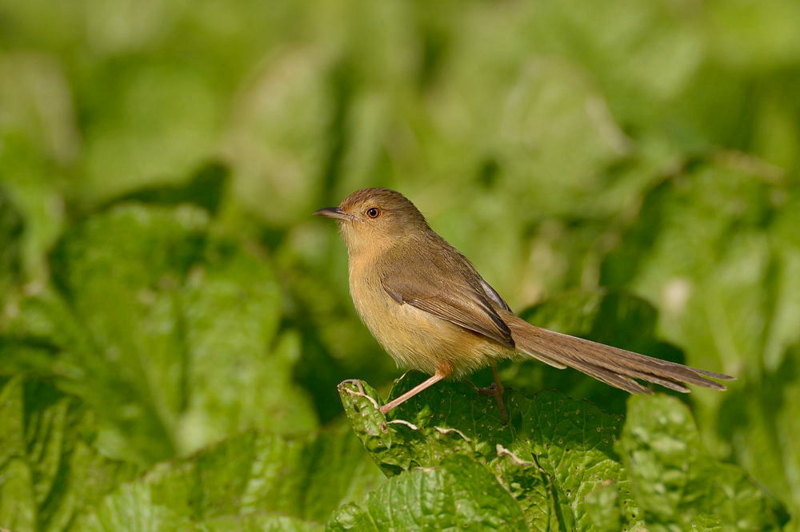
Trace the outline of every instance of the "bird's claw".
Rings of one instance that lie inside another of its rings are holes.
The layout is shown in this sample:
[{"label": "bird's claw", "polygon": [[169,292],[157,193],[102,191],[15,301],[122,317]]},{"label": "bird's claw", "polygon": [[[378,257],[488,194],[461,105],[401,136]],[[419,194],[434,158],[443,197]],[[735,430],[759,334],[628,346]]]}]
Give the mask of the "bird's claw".
[{"label": "bird's claw", "polygon": [[509,419],[507,410],[504,403],[503,396],[505,389],[503,385],[497,382],[493,382],[489,387],[479,387],[470,381],[467,381],[475,390],[479,395],[488,395],[494,397],[499,409],[502,420],[504,424],[507,424]]},{"label": "bird's claw", "polygon": [[475,387],[476,392],[482,395],[488,395],[492,396],[503,395],[505,388],[501,385],[498,387],[497,383],[493,382],[490,386],[486,387],[476,387],[473,383],[473,387]]},{"label": "bird's claw", "polygon": [[366,395],[366,392],[360,379],[346,379],[340,384],[350,384],[354,385],[358,388],[359,392]]}]

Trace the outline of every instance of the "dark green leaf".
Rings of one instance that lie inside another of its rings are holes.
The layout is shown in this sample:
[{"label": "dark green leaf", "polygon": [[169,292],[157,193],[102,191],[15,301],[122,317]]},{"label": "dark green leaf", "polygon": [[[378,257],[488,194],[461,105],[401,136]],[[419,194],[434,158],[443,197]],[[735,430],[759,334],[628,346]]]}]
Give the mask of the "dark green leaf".
[{"label": "dark green leaf", "polygon": [[24,229],[22,216],[13,204],[4,188],[0,186],[0,302],[5,301],[5,297],[12,285],[18,282],[22,267],[22,244],[21,239]]}]

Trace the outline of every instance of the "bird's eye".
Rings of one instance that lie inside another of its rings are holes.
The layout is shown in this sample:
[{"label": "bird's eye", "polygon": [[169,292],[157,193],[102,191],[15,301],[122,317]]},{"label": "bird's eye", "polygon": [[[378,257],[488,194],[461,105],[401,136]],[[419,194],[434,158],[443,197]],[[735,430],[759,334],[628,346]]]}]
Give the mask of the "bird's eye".
[{"label": "bird's eye", "polygon": [[374,219],[379,217],[381,215],[381,211],[379,208],[375,207],[370,208],[366,210],[366,215],[369,217]]}]

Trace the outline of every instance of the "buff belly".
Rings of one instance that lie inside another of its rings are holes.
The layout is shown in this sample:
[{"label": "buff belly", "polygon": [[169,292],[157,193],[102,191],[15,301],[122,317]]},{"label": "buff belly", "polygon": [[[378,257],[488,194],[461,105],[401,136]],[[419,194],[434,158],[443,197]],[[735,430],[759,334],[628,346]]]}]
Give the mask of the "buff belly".
[{"label": "buff belly", "polygon": [[[489,364],[492,360],[511,356],[513,352],[498,343],[479,334],[442,319],[409,304],[399,303],[383,292],[382,286],[373,291],[363,284],[351,287],[354,303],[362,320],[382,347],[391,355],[400,367],[418,370],[431,375],[438,372],[457,377],[462,377]],[[364,307],[369,308],[371,312],[362,312]]]}]

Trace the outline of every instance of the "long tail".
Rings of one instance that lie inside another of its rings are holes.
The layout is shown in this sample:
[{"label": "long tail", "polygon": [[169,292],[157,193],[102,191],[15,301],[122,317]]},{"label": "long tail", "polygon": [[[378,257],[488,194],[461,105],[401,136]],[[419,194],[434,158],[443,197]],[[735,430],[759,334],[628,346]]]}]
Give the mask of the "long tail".
[{"label": "long tail", "polygon": [[725,386],[708,378],[731,381],[733,377],[654,358],[583,339],[551,331],[534,326],[512,314],[503,312],[502,317],[510,328],[518,351],[560,369],[571,367],[587,374],[605,383],[632,393],[652,394],[651,390],[632,379],[638,379],[654,383],[685,394],[691,391],[683,384],[691,384],[717,390],[726,390]]}]

